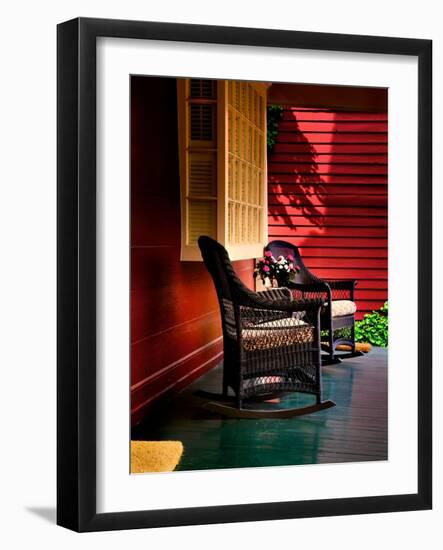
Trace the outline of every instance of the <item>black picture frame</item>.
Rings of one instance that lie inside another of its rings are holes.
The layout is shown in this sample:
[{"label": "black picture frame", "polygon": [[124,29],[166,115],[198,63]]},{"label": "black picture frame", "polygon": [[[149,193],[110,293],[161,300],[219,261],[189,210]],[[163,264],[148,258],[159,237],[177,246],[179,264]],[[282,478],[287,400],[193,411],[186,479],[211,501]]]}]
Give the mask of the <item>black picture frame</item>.
[{"label": "black picture frame", "polygon": [[[432,505],[432,253],[431,213],[432,187],[432,44],[431,40],[367,36],[150,22],[80,18],[58,24],[57,99],[57,179],[58,183],[57,298],[57,424],[57,524],[79,532],[296,518],[430,509]],[[418,490],[416,494],[287,502],[249,504],[97,514],[96,509],[96,199],[96,41],[97,37],[108,37],[256,46],[349,52],[408,55],[418,57],[418,356],[410,359],[418,362]]]}]

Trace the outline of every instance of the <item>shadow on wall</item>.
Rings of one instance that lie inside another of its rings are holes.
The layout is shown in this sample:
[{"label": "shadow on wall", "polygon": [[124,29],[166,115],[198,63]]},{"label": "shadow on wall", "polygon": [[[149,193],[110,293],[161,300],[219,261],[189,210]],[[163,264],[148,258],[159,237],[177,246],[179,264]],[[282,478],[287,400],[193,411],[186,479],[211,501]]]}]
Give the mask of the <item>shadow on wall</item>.
[{"label": "shadow on wall", "polygon": [[269,157],[270,171],[268,179],[269,193],[268,211],[274,221],[281,220],[279,224],[283,223],[293,231],[299,226],[294,216],[302,215],[318,228],[322,228],[325,220],[321,207],[325,203],[327,195],[316,150],[300,127],[295,112],[285,110],[283,119],[279,124],[279,137],[278,142]]},{"label": "shadow on wall", "polygon": [[284,107],[274,149],[268,158],[268,218],[269,240],[279,239],[291,242],[299,247],[307,266],[319,277],[332,279],[353,278],[359,281],[356,297],[360,316],[382,306],[387,297],[388,237],[387,201],[388,181],[388,124],[386,111],[341,111],[331,108]]}]

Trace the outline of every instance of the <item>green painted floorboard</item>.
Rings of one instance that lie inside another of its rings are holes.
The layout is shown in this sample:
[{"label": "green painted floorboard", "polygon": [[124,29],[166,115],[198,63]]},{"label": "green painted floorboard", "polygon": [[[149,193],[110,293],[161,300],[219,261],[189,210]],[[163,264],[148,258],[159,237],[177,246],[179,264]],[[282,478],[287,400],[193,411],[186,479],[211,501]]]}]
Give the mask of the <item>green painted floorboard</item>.
[{"label": "green painted floorboard", "polygon": [[[190,405],[189,394],[198,389],[220,392],[221,386],[221,364],[196,381],[173,400],[162,405],[159,409],[133,430],[133,439],[158,440],[179,440],[183,442],[184,452],[177,470],[201,470],[208,469],[291,465],[386,460],[388,456],[387,439],[387,349],[374,348],[368,355],[346,360],[338,365],[323,367],[323,398],[334,400],[336,407],[305,416],[288,419],[226,419]],[[287,394],[277,406],[291,407],[314,403],[313,397],[299,394]]]}]

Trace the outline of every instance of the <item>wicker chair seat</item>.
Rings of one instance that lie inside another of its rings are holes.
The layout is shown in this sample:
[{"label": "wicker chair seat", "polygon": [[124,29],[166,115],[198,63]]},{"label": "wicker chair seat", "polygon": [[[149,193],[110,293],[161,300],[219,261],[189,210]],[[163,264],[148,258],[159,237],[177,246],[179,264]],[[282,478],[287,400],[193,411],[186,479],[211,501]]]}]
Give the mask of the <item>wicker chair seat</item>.
[{"label": "wicker chair seat", "polygon": [[348,300],[333,300],[332,302],[331,311],[332,317],[339,317],[349,315],[354,315],[357,309],[355,302]]},{"label": "wicker chair seat", "polygon": [[242,340],[243,348],[247,351],[260,351],[298,344],[314,342],[314,327],[300,319],[294,318],[284,318],[255,325],[242,330]]},{"label": "wicker chair seat", "polygon": [[[288,241],[274,240],[267,245],[266,250],[271,252],[274,257],[292,255],[295,264],[299,267],[297,274],[286,285],[292,292],[294,300],[322,299],[324,304],[320,312],[320,324],[323,335],[322,349],[327,352],[327,357],[323,356],[322,364],[339,363],[342,359],[354,357],[362,354],[355,349],[355,315],[357,308],[354,300],[357,281],[353,279],[321,279],[311,272],[304,263],[298,247]],[[351,349],[350,353],[335,355],[336,346],[343,344],[349,345]],[[339,267],[331,262],[330,268]],[[341,329],[350,329],[344,333]]]},{"label": "wicker chair seat", "polygon": [[[274,288],[258,292],[248,289],[236,274],[225,248],[211,237],[200,236],[198,241],[204,262],[213,280],[219,303],[223,336],[223,374],[221,404],[214,401],[204,406],[210,410],[235,418],[288,418],[321,410],[334,406],[332,401],[322,401],[321,369],[320,312],[324,302],[323,298],[295,300],[291,290],[287,288]],[[266,407],[258,409],[243,406],[244,400],[253,397],[259,400],[270,395],[288,391],[301,392],[315,396],[315,404],[304,407]],[[235,394],[235,406],[229,405],[232,400],[229,389]],[[207,398],[214,399],[214,394],[205,391]]]}]

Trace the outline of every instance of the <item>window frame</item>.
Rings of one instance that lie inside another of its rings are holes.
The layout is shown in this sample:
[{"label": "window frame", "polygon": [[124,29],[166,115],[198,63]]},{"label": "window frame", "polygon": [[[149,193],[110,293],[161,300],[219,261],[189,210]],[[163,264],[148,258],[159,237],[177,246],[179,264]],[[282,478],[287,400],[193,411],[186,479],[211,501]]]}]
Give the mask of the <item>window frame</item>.
[{"label": "window frame", "polygon": [[[201,197],[196,200],[216,200],[216,214],[215,235],[211,235],[226,248],[232,260],[240,260],[253,259],[261,256],[268,237],[267,208],[267,143],[266,139],[267,109],[267,89],[270,84],[264,83],[241,81],[246,82],[262,97],[264,106],[261,113],[263,133],[262,150],[263,160],[261,190],[261,200],[259,199],[258,231],[259,237],[259,242],[250,242],[230,243],[228,237],[228,207],[229,199],[228,192],[229,170],[229,116],[228,93],[229,80],[216,80],[216,100],[195,100],[190,97],[190,78],[177,78],[177,99],[180,185],[181,227],[180,257],[181,261],[203,261],[197,243],[189,243],[189,203],[191,199],[189,192],[189,160],[191,151],[216,152],[216,190],[215,197]],[[216,102],[216,142],[214,147],[203,143],[195,148],[191,146],[189,114],[189,105],[204,101],[212,103]]]}]

